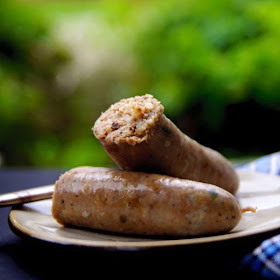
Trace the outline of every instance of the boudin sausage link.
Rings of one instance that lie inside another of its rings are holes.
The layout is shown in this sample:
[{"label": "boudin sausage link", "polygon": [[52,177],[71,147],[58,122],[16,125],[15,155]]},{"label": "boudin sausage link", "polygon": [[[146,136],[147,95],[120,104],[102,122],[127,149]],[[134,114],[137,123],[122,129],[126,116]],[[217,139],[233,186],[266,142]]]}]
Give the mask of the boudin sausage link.
[{"label": "boudin sausage link", "polygon": [[63,174],[56,183],[53,199],[52,213],[54,217],[60,224],[91,228],[101,230],[131,234],[187,236],[210,234],[229,231],[236,226],[241,217],[241,211],[235,197],[223,189],[213,185],[161,175],[104,168],[90,167],[79,167],[70,170]]},{"label": "boudin sausage link", "polygon": [[216,185],[225,189],[233,194],[237,192],[239,185],[239,178],[234,168],[230,162],[218,152],[213,150],[198,143],[180,131],[163,113],[164,108],[158,100],[147,94],[147,95],[124,99],[114,104],[98,118],[94,125],[93,130],[95,136],[101,143],[106,151],[119,166],[126,170],[140,171],[163,174],[175,177],[208,183]]}]

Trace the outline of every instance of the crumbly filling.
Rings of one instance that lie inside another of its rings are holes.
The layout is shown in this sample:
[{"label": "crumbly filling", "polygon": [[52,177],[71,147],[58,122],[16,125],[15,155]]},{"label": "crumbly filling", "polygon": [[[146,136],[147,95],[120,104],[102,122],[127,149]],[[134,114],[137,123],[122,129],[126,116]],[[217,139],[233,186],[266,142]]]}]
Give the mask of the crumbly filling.
[{"label": "crumbly filling", "polygon": [[149,94],[141,96],[137,96],[130,98],[124,99],[112,105],[108,110],[103,113],[95,123],[93,130],[94,133],[97,138],[106,142],[113,142],[117,144],[124,142],[133,145],[147,140],[149,131],[163,113],[163,107],[158,100]]}]

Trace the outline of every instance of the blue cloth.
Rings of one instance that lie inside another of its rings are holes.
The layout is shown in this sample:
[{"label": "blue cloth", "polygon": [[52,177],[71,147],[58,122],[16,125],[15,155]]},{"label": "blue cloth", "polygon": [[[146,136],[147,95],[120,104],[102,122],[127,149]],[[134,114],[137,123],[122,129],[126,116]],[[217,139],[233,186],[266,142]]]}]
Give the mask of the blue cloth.
[{"label": "blue cloth", "polygon": [[248,170],[270,174],[275,175],[280,175],[280,152],[277,152],[260,158],[249,163],[241,165],[236,165],[237,169]]},{"label": "blue cloth", "polygon": [[[245,256],[242,261],[242,267],[248,269],[253,272],[262,277],[269,279],[280,279],[280,234],[273,237],[263,241],[253,252]],[[249,170],[275,175],[280,175],[280,151],[260,158],[247,164],[235,167],[238,169]]]}]

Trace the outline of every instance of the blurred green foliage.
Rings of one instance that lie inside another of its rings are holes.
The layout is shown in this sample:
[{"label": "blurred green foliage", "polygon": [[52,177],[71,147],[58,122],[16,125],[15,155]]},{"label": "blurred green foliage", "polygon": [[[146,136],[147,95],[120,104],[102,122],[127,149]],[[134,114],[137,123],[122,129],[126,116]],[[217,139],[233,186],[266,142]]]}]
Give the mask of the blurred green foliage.
[{"label": "blurred green foliage", "polygon": [[120,99],[149,92],[159,99],[165,107],[165,112],[182,130],[201,143],[219,150],[227,156],[239,156],[272,152],[279,148],[280,144],[274,132],[275,119],[280,118],[280,28],[280,1],[247,0],[182,1],[176,0],[154,1],[52,1],[42,2],[13,0],[0,2],[0,151],[4,165],[55,166],[70,167],[80,165],[112,165],[113,163],[92,134],[91,128],[101,112]]}]

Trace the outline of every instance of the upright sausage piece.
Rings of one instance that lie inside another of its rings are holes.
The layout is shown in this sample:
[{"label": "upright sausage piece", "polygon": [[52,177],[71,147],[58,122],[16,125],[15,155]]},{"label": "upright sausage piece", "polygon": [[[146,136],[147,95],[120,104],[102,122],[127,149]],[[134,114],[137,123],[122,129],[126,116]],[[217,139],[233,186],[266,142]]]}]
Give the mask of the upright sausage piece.
[{"label": "upright sausage piece", "polygon": [[112,105],[107,111],[103,113],[95,123],[93,130],[94,134],[114,161],[123,169],[156,173],[213,184],[223,188],[235,195],[239,186],[239,178],[234,168],[230,162],[218,152],[201,145],[180,131],[163,113],[163,107],[158,100],[149,95],[145,95],[132,98],[124,99],[117,103]]},{"label": "upright sausage piece", "polygon": [[216,186],[162,175],[93,167],[77,167],[63,174],[56,183],[53,199],[52,213],[54,218],[63,225],[71,225],[109,231],[132,234],[187,236],[202,235],[229,231],[236,226],[241,217],[241,211],[235,197],[228,192]]}]

